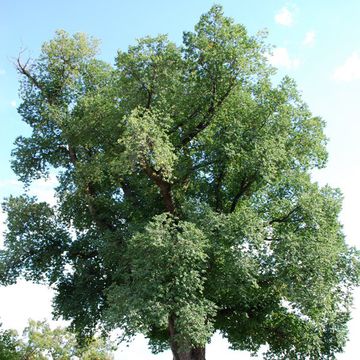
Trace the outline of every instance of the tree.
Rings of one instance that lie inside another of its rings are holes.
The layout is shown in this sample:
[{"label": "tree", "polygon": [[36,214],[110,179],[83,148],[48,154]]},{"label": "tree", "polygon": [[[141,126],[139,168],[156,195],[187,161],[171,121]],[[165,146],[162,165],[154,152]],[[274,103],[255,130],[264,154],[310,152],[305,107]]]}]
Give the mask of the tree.
[{"label": "tree", "polygon": [[[5,360],[19,360],[21,359],[17,351],[19,346],[19,341],[17,338],[17,333],[11,330],[4,330],[0,329],[0,359]],[[1,328],[1,323],[0,326]]]},{"label": "tree", "polygon": [[23,338],[19,338],[17,332],[13,330],[5,330],[0,332],[0,358],[3,360],[44,360],[48,359],[57,360],[68,360],[72,359],[87,360],[112,360],[111,350],[115,350],[111,343],[107,343],[100,337],[88,339],[88,342],[82,346],[77,343],[75,334],[63,328],[51,329],[46,321],[39,321],[29,320],[28,326],[24,329]]},{"label": "tree", "polygon": [[53,40],[44,44],[40,57],[31,63],[18,60],[17,69],[22,76],[20,116],[32,129],[31,137],[17,137],[12,165],[15,172],[26,185],[33,180],[56,172],[59,183],[56,189],[57,205],[53,207],[26,195],[6,199],[4,206],[7,216],[6,249],[1,252],[1,280],[3,284],[13,283],[18,276],[50,283],[56,290],[54,305],[55,314],[71,321],[74,329],[84,336],[100,326],[107,330],[121,328],[125,339],[141,332],[147,337],[152,351],[159,352],[170,347],[175,360],[205,360],[205,347],[215,330],[221,331],[233,348],[256,353],[262,344],[268,344],[267,359],[333,359],[335,353],[342,350],[346,339],[352,289],[359,280],[359,253],[346,245],[338,217],[341,206],[340,191],[311,182],[310,170],[324,167],[326,162],[324,122],[312,114],[301,98],[293,80],[285,76],[277,86],[272,83],[273,68],[267,62],[268,47],[262,34],[250,37],[244,28],[223,15],[221,7],[215,6],[201,17],[193,32],[184,33],[183,46],[177,46],[164,36],[143,38],[125,52],[119,50],[114,67],[95,58],[97,42],[83,34],[70,35],[60,30]]}]

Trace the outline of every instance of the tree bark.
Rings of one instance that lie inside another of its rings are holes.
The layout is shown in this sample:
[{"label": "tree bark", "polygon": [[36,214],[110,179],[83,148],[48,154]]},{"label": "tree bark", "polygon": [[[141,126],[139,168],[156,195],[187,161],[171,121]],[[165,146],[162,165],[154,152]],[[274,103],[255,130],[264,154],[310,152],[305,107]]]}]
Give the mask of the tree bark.
[{"label": "tree bark", "polygon": [[175,339],[176,338],[175,323],[175,316],[169,316],[168,328],[170,337],[171,348],[173,355],[173,360],[205,360],[205,347],[191,347],[188,349],[180,349],[179,345]]},{"label": "tree bark", "polygon": [[201,348],[193,348],[187,351],[179,352],[174,351],[174,349],[172,350],[173,352],[173,360],[205,360],[205,347]]}]

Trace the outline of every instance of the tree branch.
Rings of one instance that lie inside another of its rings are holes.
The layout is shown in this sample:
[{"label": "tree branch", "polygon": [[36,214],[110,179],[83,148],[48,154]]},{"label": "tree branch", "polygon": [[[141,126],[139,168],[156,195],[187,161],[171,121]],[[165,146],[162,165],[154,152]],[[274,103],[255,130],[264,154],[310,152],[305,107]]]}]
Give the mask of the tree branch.
[{"label": "tree branch", "polygon": [[68,152],[70,159],[71,163],[75,166],[75,165],[77,161],[77,156],[75,152],[73,147],[69,144],[68,147]]},{"label": "tree branch", "polygon": [[248,178],[244,178],[241,183],[239,191],[238,191],[234,197],[230,207],[230,213],[234,212],[238,203],[242,196],[244,196],[248,191],[253,183],[256,181],[257,177],[256,175],[253,175]]},{"label": "tree branch", "polygon": [[225,170],[224,166],[222,166],[219,172],[219,174],[215,182],[215,210],[219,213],[222,205],[221,190],[222,183],[225,176]]},{"label": "tree branch", "polygon": [[170,128],[169,134],[171,134],[173,133],[183,126],[189,121],[196,117],[201,111],[202,106],[200,106],[196,108],[189,116],[184,119],[179,123],[171,129]]},{"label": "tree branch", "polygon": [[85,260],[93,258],[99,255],[98,251],[96,250],[91,251],[86,253],[82,251],[77,251],[70,249],[68,252],[70,258],[72,259],[76,258],[85,259]]},{"label": "tree branch", "polygon": [[206,129],[210,124],[213,118],[218,110],[222,105],[236,85],[236,78],[234,78],[229,87],[225,93],[219,101],[215,102],[216,91],[216,87],[214,84],[212,87],[212,98],[211,103],[206,113],[204,120],[197,124],[195,128],[186,135],[181,141],[181,145],[182,147],[189,143],[190,141],[202,131]]},{"label": "tree branch", "polygon": [[[20,55],[16,60],[16,67],[19,73],[23,75],[36,87],[43,92],[50,105],[54,103],[54,98],[48,95],[43,86],[34,75],[30,71],[29,66],[30,58],[24,64],[21,62]],[[94,221],[99,228],[114,230],[113,225],[107,222],[100,218],[97,210],[92,202],[95,197],[95,192],[93,184],[90,181],[85,188],[87,195],[89,195],[90,199],[88,202],[89,211]],[[75,167],[78,160],[74,147],[70,144],[67,144],[67,150],[71,164]],[[151,96],[149,100],[151,102]]]},{"label": "tree branch", "polygon": [[[88,182],[85,187],[85,192],[89,197],[90,198],[87,202],[89,212],[93,220],[98,227],[103,229],[114,230],[114,226],[108,222],[107,222],[100,218],[100,217],[96,208],[93,203],[94,198],[96,197],[96,193],[94,187],[94,185],[90,182]],[[78,161],[78,159],[74,148],[72,145],[68,144],[68,153],[70,158],[70,162],[72,163],[75,168]]]},{"label": "tree branch", "polygon": [[291,216],[294,213],[301,208],[299,207],[301,206],[295,206],[290,212],[283,216],[278,218],[275,218],[269,221],[270,226],[271,225],[275,223],[285,223]]},{"label": "tree branch", "polygon": [[[15,66],[18,72],[26,77],[30,82],[33,85],[42,92],[44,96],[50,105],[52,105],[56,104],[56,95],[60,95],[59,94],[62,89],[63,83],[62,84],[58,90],[57,88],[57,92],[53,94],[49,94],[49,92],[45,89],[43,84],[30,72],[29,65],[30,59],[28,59],[23,65],[21,62],[20,56],[17,57]],[[63,67],[62,71],[62,75],[58,76],[63,80],[64,80],[65,70]]]},{"label": "tree branch", "polygon": [[153,170],[149,165],[144,163],[143,168],[145,172],[151,180],[153,180],[155,184],[159,187],[162,197],[165,208],[169,213],[174,214],[176,213],[176,208],[173,199],[171,191],[171,184],[163,179],[160,173],[156,171]]},{"label": "tree branch", "polygon": [[16,63],[15,65],[17,70],[20,74],[24,75],[29,79],[31,83],[39,89],[42,90],[42,86],[36,78],[30,73],[29,66],[30,58],[23,64],[21,63],[20,56],[18,56],[17,60],[16,58]]},{"label": "tree branch", "polygon": [[99,228],[113,231],[114,230],[114,226],[109,222],[108,222],[101,218],[96,208],[93,203],[93,201],[96,197],[96,193],[93,185],[90,181],[86,186],[85,191],[90,198],[87,203],[89,211],[95,223]]}]

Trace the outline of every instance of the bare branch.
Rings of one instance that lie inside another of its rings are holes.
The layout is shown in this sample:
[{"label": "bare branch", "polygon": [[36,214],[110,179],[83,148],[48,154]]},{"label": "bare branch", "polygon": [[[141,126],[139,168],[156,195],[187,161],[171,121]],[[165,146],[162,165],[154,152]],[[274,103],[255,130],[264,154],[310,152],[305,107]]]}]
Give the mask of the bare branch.
[{"label": "bare branch", "polygon": [[31,59],[30,58],[24,63],[21,62],[21,53],[20,53],[16,60],[15,66],[18,72],[23,75],[27,77],[31,83],[39,89],[42,90],[42,86],[35,76],[32,75],[30,71],[30,64],[29,64]]}]

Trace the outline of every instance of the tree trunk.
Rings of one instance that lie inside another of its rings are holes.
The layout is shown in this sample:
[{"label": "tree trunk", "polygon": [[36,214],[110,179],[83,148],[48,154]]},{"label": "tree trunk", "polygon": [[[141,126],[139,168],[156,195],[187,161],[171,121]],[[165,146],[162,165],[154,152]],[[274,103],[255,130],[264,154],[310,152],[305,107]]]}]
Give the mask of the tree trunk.
[{"label": "tree trunk", "polygon": [[176,350],[172,349],[173,353],[173,360],[205,360],[205,347],[201,348],[193,348],[188,351],[178,352]]},{"label": "tree trunk", "polygon": [[170,314],[169,318],[168,327],[170,338],[171,348],[173,355],[173,360],[205,360],[205,347],[191,347],[187,350],[181,349],[179,345],[175,339],[176,335],[175,326],[175,316]]}]

